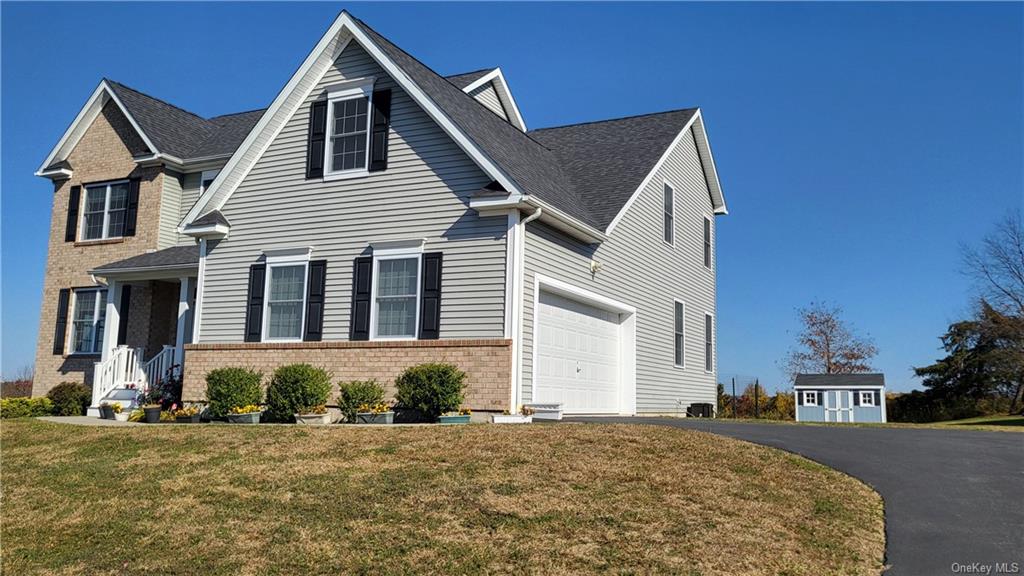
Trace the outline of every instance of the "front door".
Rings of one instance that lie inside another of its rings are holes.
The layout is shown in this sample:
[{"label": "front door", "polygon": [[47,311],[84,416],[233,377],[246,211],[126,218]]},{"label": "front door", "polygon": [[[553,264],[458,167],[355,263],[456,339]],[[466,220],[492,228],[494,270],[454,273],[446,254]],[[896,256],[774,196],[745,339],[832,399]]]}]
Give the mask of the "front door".
[{"label": "front door", "polygon": [[825,422],[853,422],[852,396],[850,390],[827,390],[824,395],[825,399]]}]

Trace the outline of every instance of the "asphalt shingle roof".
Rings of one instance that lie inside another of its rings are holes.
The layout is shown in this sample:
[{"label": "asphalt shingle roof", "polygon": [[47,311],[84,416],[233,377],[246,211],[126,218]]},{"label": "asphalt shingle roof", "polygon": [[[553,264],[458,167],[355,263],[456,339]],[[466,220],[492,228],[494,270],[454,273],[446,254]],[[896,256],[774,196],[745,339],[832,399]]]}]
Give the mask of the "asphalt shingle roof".
[{"label": "asphalt shingle roof", "polygon": [[798,374],[794,385],[804,387],[827,386],[833,387],[838,386],[848,386],[852,387],[867,386],[884,386],[884,375],[880,373],[861,373],[857,374]]},{"label": "asphalt shingle roof", "polygon": [[95,269],[94,272],[111,271],[146,268],[158,268],[178,266],[198,265],[199,259],[199,250],[198,245],[176,246],[135,256],[103,265]]},{"label": "asphalt shingle roof", "polygon": [[471,84],[488,73],[492,72],[496,68],[486,68],[480,70],[448,76],[444,77],[450,82],[460,89],[464,89]]},{"label": "asphalt shingle roof", "polygon": [[221,225],[230,226],[230,223],[220,210],[214,210],[208,213],[207,213],[190,223],[188,227],[197,227],[209,225]]}]

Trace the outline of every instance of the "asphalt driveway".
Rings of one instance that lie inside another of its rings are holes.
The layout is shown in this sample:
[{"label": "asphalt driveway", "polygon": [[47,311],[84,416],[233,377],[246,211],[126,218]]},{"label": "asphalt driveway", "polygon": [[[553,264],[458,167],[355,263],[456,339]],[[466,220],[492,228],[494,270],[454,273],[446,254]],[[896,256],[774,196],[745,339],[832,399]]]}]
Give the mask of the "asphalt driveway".
[{"label": "asphalt driveway", "polygon": [[[1024,574],[1024,433],[958,430],[809,426],[743,423],[711,420],[663,418],[610,418],[572,418],[576,421],[658,424],[705,431],[787,450],[842,471],[872,486],[885,500],[888,576],[964,574]],[[1008,563],[1001,573],[999,563]]]}]

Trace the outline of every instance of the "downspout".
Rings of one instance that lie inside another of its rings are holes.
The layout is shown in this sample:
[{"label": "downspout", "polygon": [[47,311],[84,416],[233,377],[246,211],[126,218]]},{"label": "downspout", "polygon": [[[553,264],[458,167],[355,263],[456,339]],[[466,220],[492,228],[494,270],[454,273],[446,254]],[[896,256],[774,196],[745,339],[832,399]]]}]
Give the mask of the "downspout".
[{"label": "downspout", "polygon": [[540,217],[542,213],[542,207],[537,207],[535,211],[524,219],[521,219],[517,226],[515,255],[516,259],[515,268],[515,300],[516,304],[515,321],[515,328],[513,346],[515,376],[513,384],[510,412],[515,413],[521,398],[521,392],[523,376],[522,369],[523,315],[522,306],[524,294],[525,241],[526,225]]}]

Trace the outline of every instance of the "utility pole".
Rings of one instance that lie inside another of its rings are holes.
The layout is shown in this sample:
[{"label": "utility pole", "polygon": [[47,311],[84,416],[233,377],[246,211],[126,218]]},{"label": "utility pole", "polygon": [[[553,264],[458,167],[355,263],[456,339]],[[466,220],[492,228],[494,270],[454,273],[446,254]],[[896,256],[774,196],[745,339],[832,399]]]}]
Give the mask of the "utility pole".
[{"label": "utility pole", "polygon": [[754,389],[754,405],[755,419],[759,418],[759,380],[755,378]]},{"label": "utility pole", "polygon": [[737,417],[736,412],[736,394],[735,377],[732,377],[732,394],[731,398],[732,406],[732,418],[734,419]]}]

